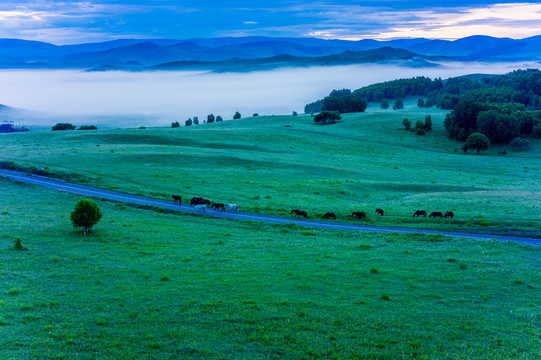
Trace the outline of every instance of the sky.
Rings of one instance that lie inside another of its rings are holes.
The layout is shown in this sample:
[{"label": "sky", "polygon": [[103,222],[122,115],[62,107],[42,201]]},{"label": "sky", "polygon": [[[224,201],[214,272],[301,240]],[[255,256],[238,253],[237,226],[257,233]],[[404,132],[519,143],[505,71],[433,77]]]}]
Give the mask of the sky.
[{"label": "sky", "polygon": [[97,42],[129,38],[159,38],[178,39],[249,36],[292,37],[310,37],[353,40],[369,39],[384,40],[422,37],[432,39],[452,40],[474,35],[484,35],[517,39],[541,35],[541,3],[537,1],[491,1],[393,0],[368,1],[232,0],[184,0],[180,1],[164,0],[1,0],[0,5],[0,38],[15,38],[48,42],[58,45]]}]

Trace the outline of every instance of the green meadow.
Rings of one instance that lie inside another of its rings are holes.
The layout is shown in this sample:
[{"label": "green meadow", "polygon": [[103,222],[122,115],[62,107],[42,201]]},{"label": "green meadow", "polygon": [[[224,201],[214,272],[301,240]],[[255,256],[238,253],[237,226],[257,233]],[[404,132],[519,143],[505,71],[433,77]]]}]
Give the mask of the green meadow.
[{"label": "green meadow", "polygon": [[[94,186],[164,199],[171,199],[171,194],[180,194],[187,203],[192,196],[200,196],[216,202],[239,204],[241,210],[287,216],[292,209],[306,210],[311,218],[320,218],[325,212],[336,212],[339,221],[352,221],[347,216],[356,210],[368,213],[367,224],[449,230],[478,231],[538,237],[541,226],[541,141],[533,140],[532,151],[517,152],[507,146],[493,147],[479,155],[462,153],[460,143],[447,138],[442,124],[446,111],[421,109],[411,105],[405,111],[370,109],[366,113],[344,114],[341,122],[331,125],[316,125],[309,116],[265,116],[178,128],[117,129],[112,130],[22,133],[0,137],[0,153],[3,161],[12,161],[19,166],[44,170],[55,176],[64,173]],[[403,129],[402,120],[407,117],[413,123],[424,118],[431,114],[435,129],[423,137]],[[454,219],[420,219],[411,217],[416,210],[454,212]],[[375,216],[376,207],[385,210],[384,218]]]},{"label": "green meadow", "polygon": [[[229,220],[155,209],[151,210],[96,199],[104,216],[87,237],[72,227],[68,216],[81,197],[0,178],[0,359],[448,359],[538,359],[541,355],[541,248],[514,243],[416,234],[406,235],[327,230]],[[62,132],[42,131],[0,135],[0,160],[20,168],[70,179],[93,186],[163,199],[179,193],[186,203],[193,195],[238,204],[242,210],[286,216],[293,208],[304,209],[313,219],[330,210],[338,214],[338,221],[393,226],[540,236],[541,218],[541,142],[532,141],[532,151],[518,152],[500,145],[478,155],[462,153],[461,144],[446,138],[442,123],[446,112],[409,107],[402,111],[370,109],[365,113],[343,115],[342,121],[328,126],[315,125],[310,116],[266,116],[179,128],[113,129]],[[435,129],[423,137],[403,129],[402,119],[421,120],[430,113]],[[411,218],[415,210],[455,212],[454,219]],[[367,221],[345,217],[353,211],[367,211]],[[375,208],[385,209],[385,217],[376,217]]]},{"label": "green meadow", "polygon": [[[0,214],[0,359],[452,359],[537,359],[541,353],[540,288],[541,248],[505,242],[472,240],[423,235],[378,234],[299,228],[293,225],[274,225],[207,218],[191,215],[144,210],[107,202],[98,202],[104,217],[84,239],[82,232],[71,227],[68,215],[80,197],[2,179]],[[16,240],[21,239],[23,250],[14,250]]]}]

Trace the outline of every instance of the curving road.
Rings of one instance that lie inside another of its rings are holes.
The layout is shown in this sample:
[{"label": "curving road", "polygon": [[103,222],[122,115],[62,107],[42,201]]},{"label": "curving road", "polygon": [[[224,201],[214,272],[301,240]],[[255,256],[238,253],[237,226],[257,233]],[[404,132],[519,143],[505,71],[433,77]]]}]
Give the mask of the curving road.
[{"label": "curving road", "polygon": [[[434,234],[441,234],[446,236],[472,238],[475,239],[493,239],[503,241],[511,241],[531,245],[541,246],[541,239],[495,235],[477,234],[443,231],[390,227],[350,224],[313,220],[309,220],[241,212],[223,212],[207,209],[206,215],[216,217],[265,222],[269,223],[286,224],[294,223],[300,226],[328,229],[362,231],[388,233],[396,233],[407,234],[411,233]],[[119,201],[123,202],[154,206],[174,210],[186,212],[195,212],[193,206],[173,204],[173,201],[168,201],[148,198],[89,187],[65,182],[61,180],[37,176],[31,176],[12,171],[0,169],[0,176],[6,177],[15,180],[42,186],[66,192]]]}]

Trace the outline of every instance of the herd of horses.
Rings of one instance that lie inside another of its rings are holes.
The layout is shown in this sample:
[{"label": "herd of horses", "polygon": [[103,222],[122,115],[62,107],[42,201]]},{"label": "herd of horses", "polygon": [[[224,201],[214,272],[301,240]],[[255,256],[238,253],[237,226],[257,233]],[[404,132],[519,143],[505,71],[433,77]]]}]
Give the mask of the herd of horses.
[{"label": "herd of horses", "polygon": [[[228,210],[235,211],[239,211],[239,206],[236,204],[213,203],[209,200],[201,197],[192,197],[189,205],[195,205],[194,211],[203,213],[206,212],[207,207],[213,208],[215,212],[216,211],[224,211]],[[180,195],[171,194],[175,204],[182,205],[182,199]]]},{"label": "herd of horses", "polygon": [[[212,208],[216,211],[224,211],[228,210],[233,211],[239,211],[239,206],[236,204],[228,204],[211,202],[210,200],[199,197],[192,197],[190,203],[194,207],[194,211],[204,213],[208,207]],[[429,218],[453,218],[455,214],[451,211],[447,211],[444,215],[441,211],[437,211],[430,213]],[[346,215],[346,217],[360,219],[367,219],[367,214],[363,211],[355,211],[350,215]],[[293,209],[290,213],[304,218],[308,218],[308,214],[305,210]],[[322,219],[332,219],[336,220],[336,214],[333,212],[328,212],[322,215]],[[413,217],[427,217],[427,212],[424,210],[418,210],[414,212]],[[181,205],[182,199],[180,195],[171,194],[175,204]],[[380,216],[384,216],[384,210],[379,208],[374,211]]]},{"label": "herd of horses", "polygon": [[[430,218],[434,217],[435,218],[453,218],[455,214],[451,211],[447,211],[444,216],[443,212],[436,211],[438,212],[432,212],[429,216]],[[367,214],[363,211],[356,211],[349,215],[344,216],[346,217],[360,219],[367,219]],[[289,213],[298,216],[303,216],[304,218],[308,218],[307,212],[302,210],[294,209]],[[336,214],[333,212],[328,212],[322,215],[322,219],[336,219]],[[427,212],[423,210],[416,210],[412,217],[417,217],[422,216],[427,217]],[[375,211],[375,213],[381,216],[384,216],[384,210],[378,208]]]}]

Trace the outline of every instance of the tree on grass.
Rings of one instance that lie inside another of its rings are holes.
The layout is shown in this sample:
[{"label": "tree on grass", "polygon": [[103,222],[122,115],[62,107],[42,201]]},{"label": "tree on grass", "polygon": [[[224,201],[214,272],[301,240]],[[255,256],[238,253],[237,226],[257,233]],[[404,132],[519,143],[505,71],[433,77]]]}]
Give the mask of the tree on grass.
[{"label": "tree on grass", "polygon": [[462,148],[463,151],[466,152],[469,150],[476,150],[476,153],[479,154],[481,150],[487,150],[490,142],[489,140],[484,134],[480,133],[472,133],[467,139]]},{"label": "tree on grass", "polygon": [[80,199],[77,203],[73,212],[71,212],[70,218],[72,223],[75,228],[83,227],[83,233],[86,234],[92,226],[93,226],[101,219],[102,215],[97,204],[93,200],[87,199]]},{"label": "tree on grass", "polygon": [[432,120],[430,115],[427,115],[425,118],[424,127],[426,131],[431,131],[432,129]]},{"label": "tree on grass", "polygon": [[222,116],[218,115],[215,120],[216,122],[220,122],[224,120],[223,119]]},{"label": "tree on grass", "polygon": [[193,122],[191,118],[189,118],[189,119],[185,121],[185,126],[191,126]]},{"label": "tree on grass", "polygon": [[401,98],[397,98],[399,99],[396,99],[394,104],[393,105],[393,110],[403,109],[404,108],[403,99]]},{"label": "tree on grass", "polygon": [[318,114],[314,116],[314,120],[316,123],[320,122],[324,125],[326,124],[333,123],[337,120],[341,119],[340,113],[337,111],[324,111],[326,110],[322,111]]},{"label": "tree on grass", "polygon": [[199,123],[198,117],[196,116],[194,116],[193,120],[193,124],[196,125],[200,124]]},{"label": "tree on grass", "polygon": [[180,127],[180,125],[178,121],[174,122],[172,122],[171,127],[172,128],[176,128]]},{"label": "tree on grass", "polygon": [[215,116],[213,114],[209,114],[207,117],[207,123],[214,123],[215,119]]},{"label": "tree on grass", "polygon": [[383,109],[388,109],[389,107],[389,102],[386,98],[382,99],[380,106]]},{"label": "tree on grass", "polygon": [[241,115],[238,111],[234,114],[233,119],[241,119]]},{"label": "tree on grass", "polygon": [[404,118],[403,121],[403,123],[405,130],[410,130],[411,126],[411,122],[408,118]]}]

